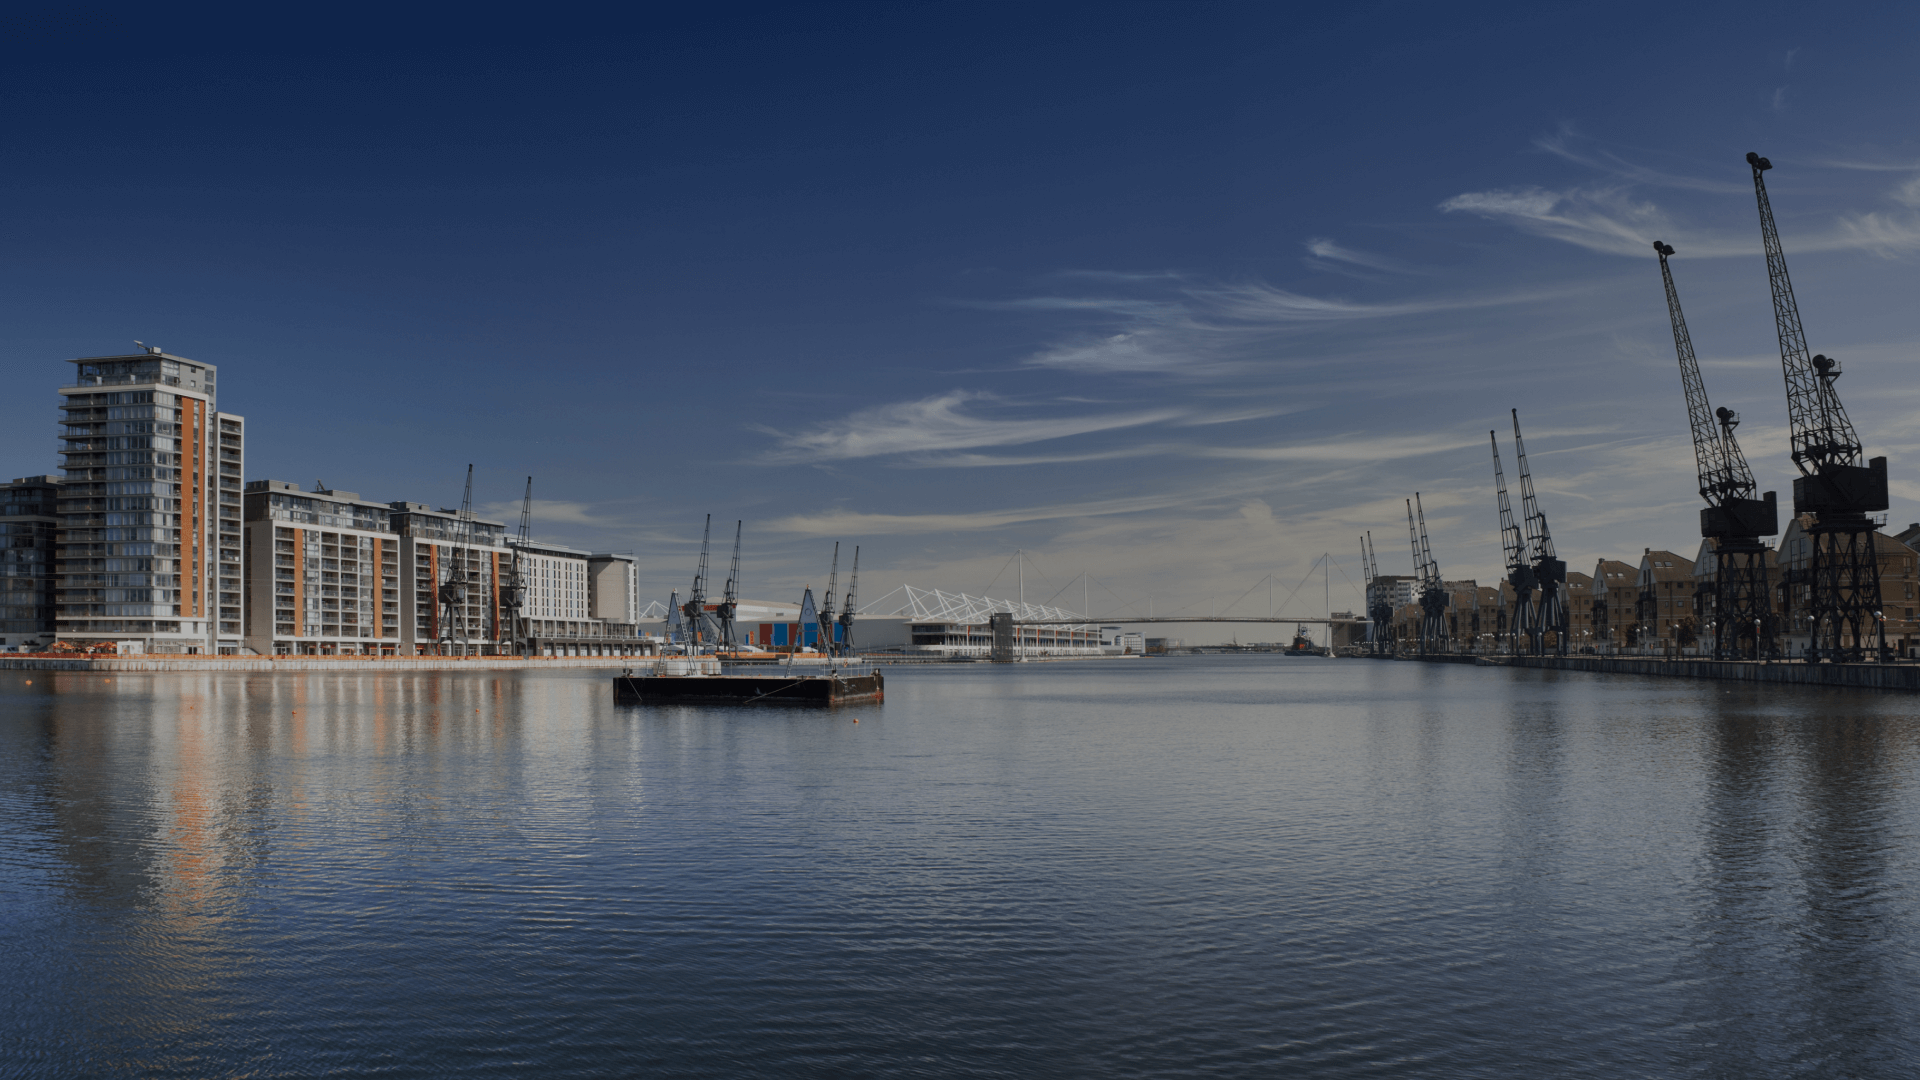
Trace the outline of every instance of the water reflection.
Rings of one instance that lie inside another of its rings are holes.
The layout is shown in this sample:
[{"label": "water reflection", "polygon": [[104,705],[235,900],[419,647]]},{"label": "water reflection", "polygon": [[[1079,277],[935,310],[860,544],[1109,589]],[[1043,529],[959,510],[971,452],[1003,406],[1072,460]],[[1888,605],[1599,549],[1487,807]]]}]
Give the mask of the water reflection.
[{"label": "water reflection", "polygon": [[1912,877],[1916,868],[1915,711],[1907,698],[1395,663],[1228,659],[902,673],[857,728],[837,712],[615,707],[601,677],[575,674],[128,676],[0,674],[0,860],[9,893],[0,960],[25,988],[4,1006],[12,1057],[60,1073],[190,1076],[333,1071],[444,1075],[513,1060],[542,1075],[808,1073],[1159,1075],[1194,1070],[1295,1075],[1899,1075],[1920,1051],[1902,1021],[1917,1005]]}]

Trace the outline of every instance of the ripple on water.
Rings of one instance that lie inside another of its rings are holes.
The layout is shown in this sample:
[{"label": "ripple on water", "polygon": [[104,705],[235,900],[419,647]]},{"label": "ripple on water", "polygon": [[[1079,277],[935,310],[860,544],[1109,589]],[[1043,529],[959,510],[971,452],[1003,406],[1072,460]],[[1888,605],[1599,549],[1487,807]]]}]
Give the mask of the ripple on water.
[{"label": "ripple on water", "polygon": [[1915,1059],[1915,710],[1907,698],[1410,664],[1225,657],[900,671],[857,728],[838,712],[614,707],[603,677],[584,673],[264,676],[0,677],[0,968],[12,972],[0,1073],[187,1076],[426,1075],[669,1075],[1904,1076]]}]

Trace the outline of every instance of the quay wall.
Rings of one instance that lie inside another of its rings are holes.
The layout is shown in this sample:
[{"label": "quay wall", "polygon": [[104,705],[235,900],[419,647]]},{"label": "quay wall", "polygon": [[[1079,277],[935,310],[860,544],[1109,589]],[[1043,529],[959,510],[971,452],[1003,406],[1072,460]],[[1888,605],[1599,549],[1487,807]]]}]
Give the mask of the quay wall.
[{"label": "quay wall", "polygon": [[1920,664],[1810,664],[1802,662],[1719,661],[1689,658],[1569,656],[1565,657],[1523,657],[1485,658],[1492,664],[1509,667],[1726,680],[1793,685],[1840,687],[1920,692]]},{"label": "quay wall", "polygon": [[[244,672],[469,671],[584,669],[616,671],[649,667],[664,658],[648,656],[545,657],[481,656],[477,657],[259,656],[169,656],[97,657],[33,655],[0,657],[0,671],[156,672],[209,671]],[[756,660],[736,664],[729,660],[728,667],[802,669],[880,665],[969,662],[985,663],[985,658],[873,654],[865,656],[830,658],[812,656],[796,658],[792,661]],[[1027,657],[1030,662],[1057,658]]]},{"label": "quay wall", "polygon": [[236,657],[230,656],[104,657],[0,656],[0,670],[108,672],[164,672],[197,671],[257,672],[296,671],[378,671],[558,669],[619,669],[653,663],[653,657],[324,657]]}]

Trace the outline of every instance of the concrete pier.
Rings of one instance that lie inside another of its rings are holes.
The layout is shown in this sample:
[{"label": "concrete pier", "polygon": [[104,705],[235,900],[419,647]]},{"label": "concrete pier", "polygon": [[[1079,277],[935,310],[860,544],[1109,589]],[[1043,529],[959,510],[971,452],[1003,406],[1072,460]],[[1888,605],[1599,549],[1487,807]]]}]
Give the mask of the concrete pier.
[{"label": "concrete pier", "polygon": [[1810,686],[1846,687],[1901,691],[1920,691],[1920,664],[1813,664],[1789,661],[1764,662],[1711,660],[1690,658],[1572,656],[1566,657],[1489,657],[1485,659],[1499,666],[1620,674],[1648,675]]},{"label": "concrete pier", "polygon": [[588,669],[617,670],[654,662],[654,657],[464,657],[244,656],[94,657],[0,656],[0,670],[107,672],[151,672],[218,671],[233,672],[460,671]]}]

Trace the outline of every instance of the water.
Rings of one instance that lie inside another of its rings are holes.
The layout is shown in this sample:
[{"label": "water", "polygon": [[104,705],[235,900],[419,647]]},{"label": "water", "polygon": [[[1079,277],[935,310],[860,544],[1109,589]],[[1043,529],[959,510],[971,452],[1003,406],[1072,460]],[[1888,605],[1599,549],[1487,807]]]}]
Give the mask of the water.
[{"label": "water", "polygon": [[1915,698],[1889,695],[1363,661],[1222,657],[890,671],[887,704],[842,711],[615,707],[605,674],[102,675],[0,672],[0,1073],[10,1076],[1161,1076],[1910,1076],[1919,1070]]}]

